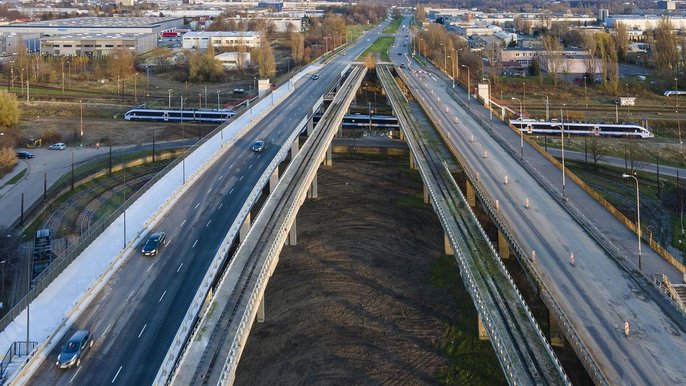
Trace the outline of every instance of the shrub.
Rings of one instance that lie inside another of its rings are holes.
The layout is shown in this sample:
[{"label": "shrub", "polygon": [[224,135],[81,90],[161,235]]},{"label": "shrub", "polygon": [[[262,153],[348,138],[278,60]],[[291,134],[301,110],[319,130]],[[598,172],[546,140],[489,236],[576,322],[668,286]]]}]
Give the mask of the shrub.
[{"label": "shrub", "polygon": [[61,142],[62,140],[62,136],[56,129],[50,128],[48,129],[42,130],[40,133],[40,137],[44,143],[48,144],[53,143]]},{"label": "shrub", "polygon": [[6,174],[12,170],[17,163],[17,159],[15,150],[10,147],[2,147],[0,150],[0,176]]}]

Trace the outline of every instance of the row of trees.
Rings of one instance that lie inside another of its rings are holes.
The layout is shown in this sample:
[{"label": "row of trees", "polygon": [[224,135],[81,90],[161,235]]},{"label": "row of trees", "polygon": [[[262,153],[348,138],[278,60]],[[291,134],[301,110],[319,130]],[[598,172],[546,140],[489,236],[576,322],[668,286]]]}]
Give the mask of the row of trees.
[{"label": "row of trees", "polygon": [[[475,79],[482,73],[483,69],[482,61],[479,54],[470,51],[466,42],[454,34],[450,33],[440,24],[431,23],[427,25],[426,30],[415,31],[413,35],[413,50],[422,56],[430,58],[436,66],[443,69],[447,74],[454,74],[456,78],[462,79],[466,82],[468,75]],[[470,69],[462,72],[463,66]]]},{"label": "row of trees", "polygon": [[17,162],[16,154],[14,150],[14,147],[19,138],[19,131],[12,126],[17,124],[19,120],[19,110],[17,101],[15,95],[0,90],[0,177],[13,169]]}]

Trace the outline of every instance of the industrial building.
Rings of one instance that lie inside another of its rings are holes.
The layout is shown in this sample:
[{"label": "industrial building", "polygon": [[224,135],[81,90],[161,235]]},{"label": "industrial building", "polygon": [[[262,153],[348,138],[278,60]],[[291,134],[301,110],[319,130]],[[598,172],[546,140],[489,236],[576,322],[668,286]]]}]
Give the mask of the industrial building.
[{"label": "industrial building", "polygon": [[79,56],[83,55],[97,57],[110,55],[121,49],[125,49],[133,54],[149,51],[157,46],[157,34],[68,34],[45,37],[41,38],[41,54],[46,55]]},{"label": "industrial building", "polygon": [[20,46],[25,47],[28,52],[38,52],[40,48],[40,35],[36,33],[30,34],[2,33],[0,33],[0,54],[7,55],[16,54]]},{"label": "industrial building", "polygon": [[251,65],[251,54],[248,52],[239,53],[241,52],[225,52],[215,56],[215,59],[219,60],[224,68],[228,70],[235,70],[240,68],[244,68]]},{"label": "industrial building", "polygon": [[39,21],[4,25],[0,25],[0,33],[14,33],[18,34],[33,33],[38,33],[42,35],[81,34],[157,34],[175,29],[183,26],[185,20],[181,17],[176,18],[154,17],[85,17],[83,18],[73,18]]},{"label": "industrial building", "polygon": [[210,43],[214,47],[229,47],[242,46],[250,48],[255,48],[260,46],[261,42],[261,37],[259,33],[254,31],[204,31],[200,32],[188,32],[183,35],[182,40],[182,45],[183,49],[192,49],[203,50],[207,49]]}]

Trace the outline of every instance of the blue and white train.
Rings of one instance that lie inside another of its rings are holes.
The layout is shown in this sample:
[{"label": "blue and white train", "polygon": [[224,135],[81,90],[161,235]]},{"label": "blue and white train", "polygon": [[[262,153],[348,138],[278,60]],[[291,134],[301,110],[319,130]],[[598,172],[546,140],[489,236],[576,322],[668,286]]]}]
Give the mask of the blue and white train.
[{"label": "blue and white train", "polygon": [[232,118],[235,114],[233,110],[226,109],[214,110],[186,110],[164,109],[155,109],[135,108],[126,112],[124,116],[126,120],[151,121],[180,122],[222,123]]},{"label": "blue and white train", "polygon": [[525,119],[511,119],[510,122],[515,128],[519,128],[523,133],[532,134],[555,135],[560,135],[561,131],[561,126],[564,125],[564,132],[569,135],[590,136],[622,137],[643,138],[651,138],[655,136],[647,129],[637,124],[631,123],[592,123],[574,122],[548,121],[523,118]]}]

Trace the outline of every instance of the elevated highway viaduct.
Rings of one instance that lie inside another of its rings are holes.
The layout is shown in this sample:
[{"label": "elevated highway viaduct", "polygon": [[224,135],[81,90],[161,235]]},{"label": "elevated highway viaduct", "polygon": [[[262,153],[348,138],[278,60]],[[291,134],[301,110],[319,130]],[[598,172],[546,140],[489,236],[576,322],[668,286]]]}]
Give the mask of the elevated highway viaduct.
[{"label": "elevated highway viaduct", "polygon": [[[568,179],[565,193],[557,182],[551,183],[550,178],[557,178],[553,171],[543,174],[538,170],[550,166],[549,162],[528,145],[523,147],[524,159],[520,155],[518,137],[500,121],[489,122],[488,111],[474,103],[470,104],[465,94],[455,93],[447,81],[430,65],[423,67],[407,58],[407,50],[397,43],[390,56],[398,65],[404,63],[407,68],[397,68],[400,77],[435,125],[456,159],[461,163],[468,177],[467,196],[476,193],[515,253],[537,283],[542,297],[564,336],[574,349],[597,384],[648,384],[677,385],[686,377],[686,368],[681,363],[686,351],[686,320],[683,314],[668,297],[652,284],[651,277],[657,266],[661,272],[674,276],[675,268],[668,265],[652,250],[645,253],[643,269],[652,275],[646,276],[633,264],[636,239],[628,229]],[[631,331],[629,338],[624,335],[624,324],[630,321]],[[569,264],[572,253],[575,257],[575,264]]]}]

